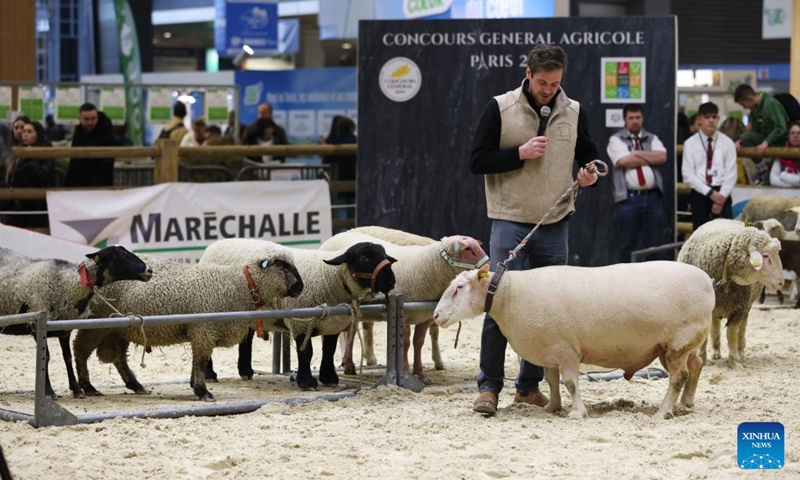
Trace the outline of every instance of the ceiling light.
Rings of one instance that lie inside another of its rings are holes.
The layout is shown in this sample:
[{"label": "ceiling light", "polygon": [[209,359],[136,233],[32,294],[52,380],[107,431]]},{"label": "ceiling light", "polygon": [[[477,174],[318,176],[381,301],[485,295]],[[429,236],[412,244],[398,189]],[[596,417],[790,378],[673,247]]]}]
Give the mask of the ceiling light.
[{"label": "ceiling light", "polygon": [[347,50],[352,49],[353,47],[352,43],[346,42],[342,44],[341,48]]},{"label": "ceiling light", "polygon": [[196,99],[190,95],[181,95],[176,99],[179,101],[185,103],[193,104],[196,103]]},{"label": "ceiling light", "polygon": [[254,51],[250,46],[245,44],[242,48],[248,55],[254,55]]},{"label": "ceiling light", "polygon": [[168,31],[163,33],[163,37],[166,39],[168,39],[172,38],[172,33]]}]

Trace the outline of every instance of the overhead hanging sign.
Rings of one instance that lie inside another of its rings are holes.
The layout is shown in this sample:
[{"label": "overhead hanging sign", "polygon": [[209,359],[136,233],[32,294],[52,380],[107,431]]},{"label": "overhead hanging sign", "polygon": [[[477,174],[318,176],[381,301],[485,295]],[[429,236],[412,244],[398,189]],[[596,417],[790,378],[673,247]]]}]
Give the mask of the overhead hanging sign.
[{"label": "overhead hanging sign", "polygon": [[762,14],[762,39],[782,39],[791,38],[792,22],[792,0],[764,0]]},{"label": "overhead hanging sign", "polygon": [[255,55],[272,55],[278,53],[278,0],[215,0],[216,13],[215,24],[215,47],[220,56],[234,56],[241,52],[245,44],[254,50]]}]

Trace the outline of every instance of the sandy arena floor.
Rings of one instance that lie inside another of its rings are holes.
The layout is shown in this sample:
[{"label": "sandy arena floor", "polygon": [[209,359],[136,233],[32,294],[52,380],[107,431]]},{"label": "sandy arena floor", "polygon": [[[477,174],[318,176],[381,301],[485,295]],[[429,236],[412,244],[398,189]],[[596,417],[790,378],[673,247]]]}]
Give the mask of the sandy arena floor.
[{"label": "sandy arena floor", "polygon": [[[29,479],[322,478],[444,478],[736,479],[760,475],[737,468],[737,426],[744,421],[776,421],[784,424],[786,435],[786,468],[766,474],[773,478],[800,478],[800,409],[795,404],[800,374],[800,311],[774,305],[753,308],[750,319],[745,370],[733,372],[720,363],[707,366],[702,373],[694,411],[667,421],[652,418],[668,388],[665,379],[652,380],[581,382],[582,394],[589,410],[589,418],[581,421],[550,415],[538,408],[512,404],[514,386],[510,380],[502,394],[499,415],[488,419],[471,411],[477,373],[481,321],[465,322],[457,349],[452,349],[456,328],[441,331],[441,342],[446,371],[434,371],[427,345],[424,357],[433,384],[418,394],[396,388],[380,387],[336,402],[272,403],[250,414],[219,417],[188,417],[177,419],[115,419],[96,424],[35,429],[24,423],[0,423],[0,441],[15,479]],[[76,414],[98,413],[200,405],[188,386],[190,356],[188,348],[180,346],[157,350],[146,357],[147,368],[139,368],[140,349],[129,360],[140,381],[153,391],[149,397],[126,393],[112,367],[90,360],[94,384],[106,396],[79,400],[70,398],[57,342],[52,343],[51,375],[64,407]],[[222,381],[209,385],[218,403],[301,397],[352,391],[356,378],[342,377],[350,386],[300,393],[285,375],[257,375],[253,381],[240,381],[236,372],[236,348],[215,351],[215,365]],[[34,342],[20,337],[0,336],[0,362],[3,372],[0,407],[33,413]],[[258,340],[255,347],[256,370],[270,370],[271,345]],[[385,327],[376,327],[378,359],[385,359]],[[516,355],[509,349],[506,366],[507,378],[515,376]],[[372,383],[382,376],[383,369],[367,369],[364,379]]]}]

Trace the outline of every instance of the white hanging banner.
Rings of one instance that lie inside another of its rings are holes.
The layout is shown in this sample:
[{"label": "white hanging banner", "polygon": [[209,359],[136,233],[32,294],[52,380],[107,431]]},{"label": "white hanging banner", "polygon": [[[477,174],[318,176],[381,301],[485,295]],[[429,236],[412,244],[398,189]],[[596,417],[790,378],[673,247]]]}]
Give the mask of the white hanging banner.
[{"label": "white hanging banner", "polygon": [[19,97],[19,108],[23,115],[27,116],[33,121],[42,122],[44,117],[44,94],[42,86],[31,86],[29,87],[19,87],[18,93]]},{"label": "white hanging banner", "polygon": [[168,124],[172,117],[173,90],[164,88],[150,88],[148,91],[148,117],[150,122]]},{"label": "white hanging banner", "polygon": [[324,180],[300,181],[261,181],[194,184],[190,183],[173,183],[125,190],[73,191],[48,191],[47,198],[51,236],[97,247],[119,244],[134,252],[155,254],[183,262],[196,262],[210,243],[223,238],[261,238],[292,246],[316,248],[332,235],[332,225],[329,186]]},{"label": "white hanging banner", "polygon": [[4,119],[7,118],[9,112],[14,110],[12,103],[12,87],[6,87],[0,86],[0,119]]},{"label": "white hanging banner", "polygon": [[80,105],[82,104],[81,97],[81,89],[77,87],[56,87],[55,104],[55,120],[57,123],[74,125],[78,123]]},{"label": "white hanging banner", "polygon": [[124,88],[102,88],[100,91],[100,108],[112,122],[115,125],[123,125],[126,120],[126,96]]},{"label": "white hanging banner", "polygon": [[204,101],[205,107],[205,115],[207,123],[227,123],[228,113],[228,101],[229,91],[220,89],[209,89],[205,91],[205,97]]},{"label": "white hanging banner", "polygon": [[764,0],[762,14],[762,39],[782,39],[791,38],[792,22],[792,0]]}]

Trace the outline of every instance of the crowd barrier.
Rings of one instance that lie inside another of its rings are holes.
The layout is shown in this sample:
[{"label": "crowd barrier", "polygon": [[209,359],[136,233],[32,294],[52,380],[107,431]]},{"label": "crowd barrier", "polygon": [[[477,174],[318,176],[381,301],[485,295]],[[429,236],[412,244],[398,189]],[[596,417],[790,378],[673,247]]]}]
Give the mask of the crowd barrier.
[{"label": "crowd barrier", "polygon": [[[179,417],[246,413],[254,411],[266,404],[277,402],[304,402],[322,399],[335,400],[354,395],[354,392],[339,394],[227,403],[217,403],[199,406],[80,415],[76,415],[45,395],[45,382],[47,355],[47,332],[84,329],[119,328],[139,328],[143,325],[166,325],[229,321],[253,321],[257,319],[312,318],[328,315],[350,315],[349,306],[340,306],[291,309],[153,316],[129,318],[79,319],[48,321],[48,312],[36,312],[0,317],[0,328],[17,324],[34,323],[36,332],[36,371],[34,395],[34,410],[32,414],[0,408],[0,420],[29,422],[34,427],[56,426],[94,423],[113,418],[175,418]],[[436,302],[403,304],[402,295],[389,294],[383,303],[364,304],[360,307],[362,312],[371,314],[385,313],[387,320],[387,350],[386,373],[375,385],[393,385],[419,392],[423,387],[422,383],[404,370],[404,358],[402,320],[404,310],[415,311],[425,310],[431,311],[435,308]],[[191,394],[187,393],[187,403]]]}]

